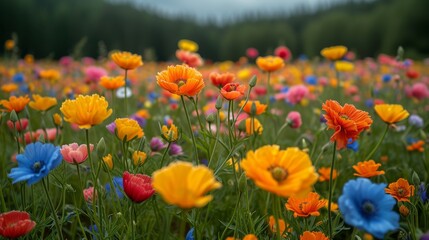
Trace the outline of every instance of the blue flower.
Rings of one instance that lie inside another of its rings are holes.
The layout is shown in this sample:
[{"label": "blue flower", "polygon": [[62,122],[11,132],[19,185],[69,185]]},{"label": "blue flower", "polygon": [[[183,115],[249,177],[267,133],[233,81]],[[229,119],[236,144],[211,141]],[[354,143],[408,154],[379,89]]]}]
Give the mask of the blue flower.
[{"label": "blue flower", "polygon": [[[114,177],[113,179],[113,183],[115,191],[119,199],[122,199],[124,196],[123,191],[123,178],[121,177]],[[111,192],[111,187],[110,183],[107,183],[105,186],[106,192],[109,193]]]},{"label": "blue flower", "polygon": [[399,214],[392,210],[396,203],[395,199],[390,195],[385,193],[386,184],[373,184],[370,180],[363,178],[358,178],[358,179],[348,181],[343,188],[343,192],[338,201],[339,208],[346,223],[369,233],[378,238],[382,238],[389,231],[399,229]]},{"label": "blue flower", "polygon": [[418,195],[419,195],[421,200],[424,204],[429,201],[429,196],[427,192],[427,187],[426,189],[425,183],[422,182],[419,186],[418,191]]},{"label": "blue flower", "polygon": [[62,160],[62,156],[60,152],[60,147],[54,145],[49,143],[45,144],[39,142],[28,144],[25,149],[24,153],[17,156],[18,167],[13,168],[8,176],[13,179],[13,184],[17,182],[26,181],[29,186],[36,183],[49,174],[49,172],[61,164]]},{"label": "blue flower", "polygon": [[25,78],[23,73],[18,73],[14,75],[13,78],[13,82],[16,83],[20,84],[24,82]]},{"label": "blue flower", "polygon": [[349,139],[347,145],[347,149],[351,149],[352,151],[357,152],[359,147],[359,144],[357,140],[353,141],[352,139]]},{"label": "blue flower", "polygon": [[409,118],[408,120],[410,125],[414,126],[418,128],[422,128],[424,124],[424,120],[419,116],[415,114],[412,114]]},{"label": "blue flower", "polygon": [[184,240],[195,240],[194,235],[194,228],[191,228],[188,232],[186,236],[186,239]]},{"label": "blue flower", "polygon": [[311,76],[307,76],[305,79],[305,82],[310,85],[315,85],[317,84],[317,80],[316,76],[313,75],[309,75]]},{"label": "blue flower", "polygon": [[382,81],[385,83],[391,82],[389,81],[392,79],[391,75],[387,74],[386,74],[382,76]]}]

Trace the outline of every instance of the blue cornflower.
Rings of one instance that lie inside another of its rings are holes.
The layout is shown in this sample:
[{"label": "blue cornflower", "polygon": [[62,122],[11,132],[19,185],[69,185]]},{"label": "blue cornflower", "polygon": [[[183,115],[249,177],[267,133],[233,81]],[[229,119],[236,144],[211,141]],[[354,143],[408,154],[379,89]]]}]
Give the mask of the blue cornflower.
[{"label": "blue cornflower", "polygon": [[386,184],[375,184],[365,178],[357,178],[359,179],[349,181],[344,185],[342,194],[338,200],[339,208],[346,223],[369,233],[378,238],[382,238],[389,231],[399,229],[399,214],[392,210],[396,203],[395,199],[390,195],[385,193]]},{"label": "blue cornflower", "polygon": [[194,235],[194,230],[195,232],[194,228],[191,228],[188,232],[186,236],[186,239],[184,240],[195,240]]},{"label": "blue cornflower", "polygon": [[418,190],[418,195],[419,195],[421,200],[424,204],[429,201],[429,196],[427,192],[427,189],[424,182],[423,182],[419,185]]},{"label": "blue cornflower", "polygon": [[305,82],[310,85],[315,85],[317,84],[317,80],[316,76],[313,75],[309,75],[311,76],[307,76],[305,79]]},{"label": "blue cornflower", "polygon": [[30,185],[36,183],[49,174],[49,172],[61,164],[62,160],[62,156],[60,152],[60,147],[54,145],[49,143],[45,144],[38,142],[27,145],[23,154],[19,154],[16,158],[18,163],[18,167],[12,168],[11,173],[7,175],[13,179],[13,184],[17,182],[23,181],[27,181],[27,184]]},{"label": "blue cornflower", "polygon": [[386,74],[382,76],[382,81],[385,83],[391,82],[389,81],[393,78],[392,77],[390,74]]},{"label": "blue cornflower", "polygon": [[422,128],[424,124],[424,120],[419,116],[415,114],[414,114],[410,115],[410,116],[408,120],[410,125],[414,126],[418,128]]},{"label": "blue cornflower", "polygon": [[14,75],[13,78],[12,77],[14,83],[20,84],[24,82],[25,78],[23,73],[18,73]]},{"label": "blue cornflower", "polygon": [[351,149],[352,151],[357,152],[359,147],[359,144],[357,140],[353,141],[353,139],[349,139],[347,145],[347,149]]},{"label": "blue cornflower", "polygon": [[[124,196],[123,191],[123,178],[121,177],[114,177],[113,179],[113,183],[115,191],[119,199],[122,199]],[[107,183],[105,186],[106,192],[109,193],[111,192],[111,187],[110,183]]]}]

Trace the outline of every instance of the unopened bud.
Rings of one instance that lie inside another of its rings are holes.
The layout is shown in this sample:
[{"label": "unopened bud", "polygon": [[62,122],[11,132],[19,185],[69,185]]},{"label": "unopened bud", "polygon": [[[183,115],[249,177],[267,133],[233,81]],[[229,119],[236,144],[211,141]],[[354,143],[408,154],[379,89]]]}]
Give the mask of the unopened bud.
[{"label": "unopened bud", "polygon": [[105,155],[106,151],[106,144],[104,138],[105,137],[102,137],[97,144],[96,149],[97,155],[100,157]]},{"label": "unopened bud", "polygon": [[412,181],[415,186],[421,185],[420,184],[421,182],[419,177],[417,173],[414,171],[413,172],[412,177]]},{"label": "unopened bud", "polygon": [[257,108],[255,102],[252,102],[251,109],[250,110],[250,114],[251,116],[255,116],[257,112]]},{"label": "unopened bud", "polygon": [[403,60],[404,50],[402,46],[399,46],[397,52],[397,58],[400,62],[401,61]]},{"label": "unopened bud", "polygon": [[223,100],[221,95],[219,95],[216,101],[215,107],[218,111],[219,110],[222,108],[222,100]]},{"label": "unopened bud", "polygon": [[18,121],[18,117],[16,112],[14,111],[16,110],[12,110],[10,114],[10,120],[15,123],[16,122]]},{"label": "unopened bud", "polygon": [[207,117],[206,120],[209,124],[210,122],[210,124],[215,122],[216,118],[214,113],[210,113]]},{"label": "unopened bud", "polygon": [[255,87],[257,82],[257,78],[256,75],[253,75],[250,81],[249,80],[249,85],[251,88]]}]

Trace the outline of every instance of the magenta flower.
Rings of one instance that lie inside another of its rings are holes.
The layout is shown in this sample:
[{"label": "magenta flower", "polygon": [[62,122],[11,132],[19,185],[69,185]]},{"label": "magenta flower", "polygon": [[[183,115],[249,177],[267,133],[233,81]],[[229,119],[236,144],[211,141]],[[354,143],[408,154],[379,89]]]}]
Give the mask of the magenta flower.
[{"label": "magenta flower", "polygon": [[290,125],[288,125],[292,128],[298,128],[302,125],[302,121],[300,113],[296,111],[292,111],[287,115],[286,120]]},{"label": "magenta flower", "polygon": [[83,190],[83,195],[86,202],[91,203],[95,200],[97,195],[96,194],[94,198],[94,187],[89,187]]},{"label": "magenta flower", "polygon": [[103,68],[94,66],[90,66],[85,69],[86,81],[87,82],[97,82],[101,79],[100,78],[107,75],[107,71]]},{"label": "magenta flower", "polygon": [[299,85],[291,87],[287,93],[286,98],[288,102],[294,105],[300,103],[302,99],[308,95],[309,91],[307,87],[303,85]]},{"label": "magenta flower", "polygon": [[[68,145],[63,145],[60,151],[65,161],[71,164],[80,164],[82,163],[88,158],[87,145],[85,144],[78,145],[77,143],[72,143]],[[92,152],[93,148],[94,150],[94,145],[90,143],[90,151]]]}]

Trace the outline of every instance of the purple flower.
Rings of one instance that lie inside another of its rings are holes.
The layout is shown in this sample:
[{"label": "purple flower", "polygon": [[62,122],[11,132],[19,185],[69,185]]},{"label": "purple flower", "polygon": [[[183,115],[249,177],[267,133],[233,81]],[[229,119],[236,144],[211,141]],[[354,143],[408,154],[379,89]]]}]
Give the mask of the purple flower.
[{"label": "purple flower", "polygon": [[176,156],[183,155],[183,151],[181,146],[177,144],[173,143],[172,143],[170,147],[170,148],[169,152],[170,156]]},{"label": "purple flower", "polygon": [[135,114],[130,117],[130,118],[137,121],[140,126],[141,127],[143,127],[141,128],[145,127],[146,123],[146,119]]},{"label": "purple flower", "polygon": [[113,122],[107,125],[106,126],[107,130],[112,134],[115,134],[116,125],[115,122]]},{"label": "purple flower", "polygon": [[150,147],[153,152],[157,152],[166,147],[161,138],[155,137],[151,139],[150,143]]}]

